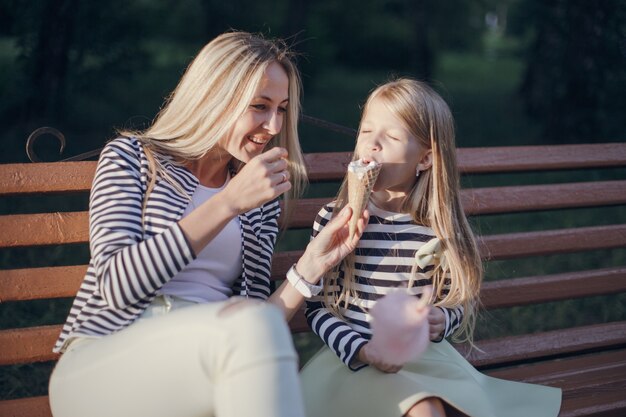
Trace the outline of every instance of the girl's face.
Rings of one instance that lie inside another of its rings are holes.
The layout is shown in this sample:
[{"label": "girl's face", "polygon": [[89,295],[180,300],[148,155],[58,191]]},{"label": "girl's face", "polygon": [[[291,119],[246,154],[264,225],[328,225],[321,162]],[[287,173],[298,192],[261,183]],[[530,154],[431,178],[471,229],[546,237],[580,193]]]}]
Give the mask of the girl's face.
[{"label": "girl's face", "polygon": [[268,142],[279,133],[282,127],[284,117],[287,111],[289,79],[287,74],[279,63],[271,63],[267,67],[260,83],[247,110],[237,121],[228,136],[221,140],[218,145],[236,159],[245,163],[254,157],[262,153]]},{"label": "girl's face", "polygon": [[361,124],[356,147],[356,154],[367,162],[372,160],[382,164],[382,168],[374,187],[374,191],[386,191],[408,193],[416,181],[416,169],[424,170],[429,168],[431,163],[431,151],[422,145],[410,132],[396,115],[392,113],[379,97],[370,102]]}]

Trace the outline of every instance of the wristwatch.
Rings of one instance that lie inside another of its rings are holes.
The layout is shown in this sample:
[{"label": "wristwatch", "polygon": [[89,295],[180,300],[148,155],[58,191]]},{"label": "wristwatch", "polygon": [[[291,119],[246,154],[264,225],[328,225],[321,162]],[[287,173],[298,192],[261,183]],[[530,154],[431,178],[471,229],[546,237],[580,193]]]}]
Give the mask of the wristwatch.
[{"label": "wristwatch", "polygon": [[296,264],[293,264],[286,274],[287,279],[292,286],[306,298],[310,298],[315,295],[319,294],[324,287],[321,285],[316,285],[312,284],[307,281],[300,275],[296,269]]}]

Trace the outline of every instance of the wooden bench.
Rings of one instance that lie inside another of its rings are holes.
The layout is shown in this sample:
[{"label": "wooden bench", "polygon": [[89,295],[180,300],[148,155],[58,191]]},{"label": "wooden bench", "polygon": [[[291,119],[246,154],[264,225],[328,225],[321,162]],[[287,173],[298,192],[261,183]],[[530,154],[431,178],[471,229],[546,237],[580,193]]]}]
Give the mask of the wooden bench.
[{"label": "wooden bench", "polygon": [[[461,172],[479,183],[488,174],[496,174],[518,184],[530,176],[531,184],[463,188],[464,209],[474,220],[507,213],[547,211],[559,209],[602,207],[611,206],[610,210],[623,210],[626,203],[626,143],[520,147],[470,148],[458,150]],[[470,357],[475,366],[493,376],[561,387],[565,396],[560,416],[626,416],[626,320],[623,314],[616,320],[500,337],[479,340],[478,345],[482,352],[474,351]],[[17,200],[16,207],[23,201],[38,201],[50,195],[80,194],[81,210],[68,212],[46,211],[0,215],[0,248],[11,256],[22,256],[19,248],[44,247],[38,250],[53,251],[66,245],[85,244],[88,240],[88,217],[85,203],[95,169],[95,162],[58,162],[50,163],[0,165],[0,197]],[[497,318],[503,309],[606,295],[614,296],[626,292],[626,265],[622,264],[591,269],[581,268],[555,273],[513,278],[495,273],[498,279],[485,282],[481,297],[488,314]],[[541,269],[535,257],[603,250],[621,251],[626,245],[626,220],[621,216],[616,225],[610,218],[600,225],[590,225],[544,230],[516,230],[514,221],[506,221],[497,234],[483,234],[480,240],[481,252],[487,261],[527,258]],[[34,267],[28,263],[18,268],[0,270],[0,308],[10,308],[20,303],[73,297],[86,269],[85,265],[53,266],[40,265],[39,258]],[[51,349],[60,329],[60,324],[2,329],[0,335],[0,369],[15,369],[15,365],[57,360]],[[343,175],[350,156],[346,153],[318,153],[306,155],[312,184],[339,180]],[[0,400],[0,416],[36,417],[50,415],[47,396]],[[303,241],[319,207],[333,196],[331,190],[323,197],[301,199],[288,229],[302,229],[299,240]],[[508,173],[583,169],[587,172],[618,172],[607,180],[548,183],[542,175]],[[273,278],[279,281],[301,251],[277,251],[273,264]],[[309,331],[302,313],[298,314],[290,324],[294,332]],[[28,378],[29,367],[24,365],[16,373]]]}]

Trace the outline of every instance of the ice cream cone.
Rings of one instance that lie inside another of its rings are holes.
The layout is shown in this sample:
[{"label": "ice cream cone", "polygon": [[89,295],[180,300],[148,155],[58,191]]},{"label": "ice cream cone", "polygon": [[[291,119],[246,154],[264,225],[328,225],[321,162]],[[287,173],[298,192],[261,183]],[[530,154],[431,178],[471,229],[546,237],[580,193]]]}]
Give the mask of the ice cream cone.
[{"label": "ice cream cone", "polygon": [[349,231],[350,237],[354,236],[358,220],[367,206],[371,192],[381,169],[381,165],[374,162],[366,164],[360,160],[351,162],[348,168],[348,203],[352,209],[353,213],[349,223]]}]

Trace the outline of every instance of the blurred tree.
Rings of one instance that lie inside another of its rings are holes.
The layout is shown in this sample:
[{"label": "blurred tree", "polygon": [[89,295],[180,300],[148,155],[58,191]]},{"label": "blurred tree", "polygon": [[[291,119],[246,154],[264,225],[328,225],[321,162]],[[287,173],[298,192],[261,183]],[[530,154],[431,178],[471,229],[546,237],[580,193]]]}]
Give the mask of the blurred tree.
[{"label": "blurred tree", "polygon": [[523,28],[519,23],[515,29],[522,34],[532,29],[532,40],[527,57],[527,66],[521,89],[528,113],[543,123],[545,140],[552,142],[588,142],[626,139],[626,124],[624,119],[626,82],[626,2],[619,0],[606,0],[595,2],[583,0],[530,0],[518,3],[516,22],[528,22]]},{"label": "blurred tree", "polygon": [[31,89],[25,103],[24,115],[27,120],[36,120],[46,117],[58,118],[64,114],[64,95],[70,58],[69,51],[75,41],[74,34],[77,0],[50,0],[40,3],[41,9],[36,11],[41,17],[38,22],[39,27],[31,45],[28,45],[32,56],[25,67]]},{"label": "blurred tree", "polygon": [[[4,103],[0,120],[8,129],[18,133],[22,141],[34,129],[43,125],[62,125],[72,118],[77,98],[91,96],[104,100],[110,88],[104,87],[119,75],[127,75],[132,71],[140,68],[144,55],[138,47],[138,40],[142,29],[141,21],[136,21],[138,14],[134,4],[121,0],[114,0],[107,2],[82,2],[74,0],[47,0],[36,2],[14,2],[11,7],[12,19],[10,35],[16,50],[15,70],[12,84],[3,88],[11,99]],[[24,142],[13,145],[22,149]]]},{"label": "blurred tree", "polygon": [[481,19],[490,0],[468,0],[460,2],[442,2],[434,0],[345,0],[340,4],[326,2],[315,5],[316,24],[311,28],[321,39],[321,44],[333,43],[332,59],[336,62],[351,67],[363,67],[373,69],[390,69],[406,72],[419,79],[432,79],[437,55],[444,50],[477,50],[481,44],[480,34],[485,30]]}]

